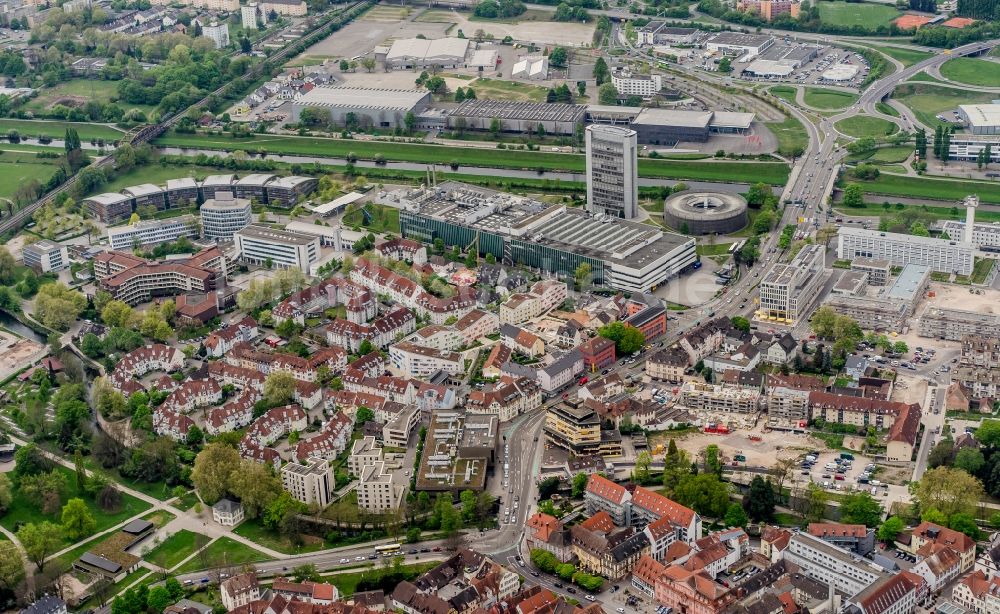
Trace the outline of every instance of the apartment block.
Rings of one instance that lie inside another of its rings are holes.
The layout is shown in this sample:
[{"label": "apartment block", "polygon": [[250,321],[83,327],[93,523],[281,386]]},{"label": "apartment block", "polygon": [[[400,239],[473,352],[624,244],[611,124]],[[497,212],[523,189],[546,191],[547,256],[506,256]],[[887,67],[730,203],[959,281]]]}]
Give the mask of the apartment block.
[{"label": "apartment block", "polygon": [[739,413],[755,413],[760,410],[760,390],[738,388],[692,381],[688,381],[681,387],[680,403],[685,406],[694,409],[707,412]]},{"label": "apartment block", "polygon": [[760,303],[758,313],[759,318],[794,324],[808,315],[807,310],[818,294],[817,290],[824,278],[825,257],[824,248],[818,245],[806,245],[789,264],[778,264],[763,278],[759,287]]},{"label": "apartment block", "polygon": [[920,315],[918,329],[920,336],[951,341],[960,341],[963,337],[968,335],[984,337],[1000,337],[1000,314],[985,313],[954,308],[937,307],[929,305]]},{"label": "apartment block", "polygon": [[399,509],[407,489],[407,480],[402,476],[386,468],[383,461],[379,461],[362,469],[357,487],[358,508],[374,513],[382,513],[391,512]]},{"label": "apartment block", "polygon": [[971,243],[956,240],[914,236],[906,234],[884,232],[844,226],[839,229],[838,236],[837,258],[851,260],[862,257],[888,261],[895,266],[902,266],[908,264],[918,264],[930,267],[933,271],[963,275],[971,275],[973,269],[975,246]]},{"label": "apartment block", "polygon": [[307,504],[313,504],[324,507],[330,503],[335,489],[335,481],[333,469],[328,461],[318,458],[312,458],[307,460],[307,464],[289,463],[283,466],[281,470],[282,486],[297,500]]},{"label": "apartment block", "polygon": [[874,551],[875,543],[875,530],[859,524],[823,523],[810,523],[807,529],[808,533],[827,542],[861,556],[865,556]]},{"label": "apartment block", "polygon": [[454,375],[464,373],[465,368],[462,354],[423,346],[404,341],[400,341],[389,346],[389,356],[391,368],[404,377],[425,378],[439,371]]}]

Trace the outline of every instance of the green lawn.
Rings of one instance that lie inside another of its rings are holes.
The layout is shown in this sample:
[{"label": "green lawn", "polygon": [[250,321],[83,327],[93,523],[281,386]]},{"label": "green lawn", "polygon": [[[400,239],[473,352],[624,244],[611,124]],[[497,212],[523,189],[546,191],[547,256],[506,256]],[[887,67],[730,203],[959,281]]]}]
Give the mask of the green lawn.
[{"label": "green lawn", "polygon": [[977,284],[981,284],[985,282],[987,276],[995,264],[995,260],[988,258],[976,258],[974,262],[974,270],[971,276],[971,282]]},{"label": "green lawn", "polygon": [[880,52],[899,61],[905,66],[910,66],[933,56],[928,52],[912,49],[908,49],[891,46],[871,45]]},{"label": "green lawn", "polygon": [[[233,532],[265,547],[287,554],[295,554],[306,553],[321,550],[327,547],[323,539],[310,540],[299,547],[293,544],[290,539],[264,526],[259,519],[247,519],[238,526]],[[304,538],[312,537],[303,535]]]},{"label": "green lawn", "polygon": [[383,232],[400,233],[399,210],[395,208],[374,203],[368,203],[362,208],[371,215],[371,221],[369,225],[364,224],[364,215],[361,208],[353,210],[344,215],[343,222],[344,226],[351,227],[356,226],[369,229],[374,232]]},{"label": "green lawn", "polygon": [[936,115],[956,109],[959,104],[980,104],[989,103],[992,99],[996,98],[996,94],[943,87],[927,83],[904,83],[895,89],[892,96],[900,101],[913,111],[919,121],[932,129],[938,125],[951,125],[937,119]]},{"label": "green lawn", "polygon": [[[357,590],[357,586],[366,570],[362,570],[357,572],[337,573],[323,576],[324,580],[337,586],[341,596],[349,596],[354,594]],[[412,580],[440,564],[439,562],[425,562],[413,564],[403,566]]]},{"label": "green lawn", "polygon": [[[387,160],[447,165],[454,162],[471,167],[557,170],[585,172],[585,159],[583,155],[519,150],[502,150],[340,139],[311,138],[282,136],[264,136],[253,139],[234,139],[224,136],[193,135],[172,133],[157,140],[156,145],[193,148],[257,151],[273,153],[344,157],[352,152],[360,159],[372,159],[381,153]],[[785,163],[763,162],[663,160],[644,158],[638,162],[639,175],[644,177],[741,182],[761,181],[776,185],[782,184],[787,180],[789,169]]]},{"label": "green lawn", "polygon": [[858,155],[852,155],[847,160],[857,162],[862,161],[879,164],[897,164],[905,161],[914,151],[912,147],[902,146],[897,146],[893,147],[885,147],[877,149],[873,151]]},{"label": "green lawn", "polygon": [[150,521],[158,528],[162,528],[172,520],[176,518],[174,514],[165,510],[157,510],[143,517],[144,519]]},{"label": "green lawn", "polygon": [[859,137],[869,137],[880,138],[892,134],[898,130],[898,126],[890,121],[877,117],[862,115],[857,115],[840,120],[835,124],[835,128],[842,133],[850,136]]},{"label": "green lawn", "polygon": [[856,26],[865,27],[873,29],[878,26],[886,24],[900,16],[900,12],[891,6],[878,4],[818,1],[821,22],[832,25],[844,27]]},{"label": "green lawn", "polygon": [[0,198],[12,198],[20,185],[31,180],[35,180],[44,185],[55,172],[58,167],[54,164],[58,160],[48,160],[34,158],[33,154],[23,154],[19,155],[6,153],[0,156]]},{"label": "green lawn", "polygon": [[248,546],[227,537],[221,537],[212,543],[175,572],[179,574],[189,573],[217,567],[230,566],[239,566],[245,564],[269,559],[268,556]]},{"label": "green lawn", "polygon": [[794,117],[789,117],[781,122],[774,122],[766,124],[778,141],[778,151],[783,155],[788,155],[795,150],[804,150],[808,145],[808,135],[804,126]]},{"label": "green lawn", "polygon": [[700,244],[696,245],[696,254],[703,256],[707,256],[728,255],[732,243],[717,243],[713,244]]},{"label": "green lawn", "polygon": [[771,87],[768,91],[772,94],[790,103],[795,104],[796,96],[796,88],[789,86],[780,85]]},{"label": "green lawn", "polygon": [[9,119],[0,119],[0,134],[5,134],[12,130],[16,130],[23,136],[48,136],[59,139],[64,138],[67,127],[72,127],[76,129],[81,139],[88,141],[92,139],[102,139],[116,141],[124,135],[123,131],[107,126],[99,124],[56,121]]},{"label": "green lawn", "polygon": [[[881,174],[879,178],[873,181],[859,181],[870,203],[864,214],[869,215],[886,213],[882,207],[883,201],[891,201],[891,197],[904,197],[951,202],[956,201],[956,195],[976,193],[984,203],[1000,204],[1000,183],[996,184],[955,180],[937,180]],[[964,219],[964,212],[953,206],[936,206],[922,205],[921,209],[925,209],[937,219]],[[1000,221],[1000,212],[985,210],[978,210],[977,220],[987,222]]]},{"label": "green lawn", "polygon": [[[82,497],[97,523],[95,533],[106,530],[151,507],[149,504],[123,492],[122,497],[121,509],[116,512],[107,512],[101,509],[88,497]],[[12,531],[18,524],[38,522],[46,520],[61,524],[61,509],[52,514],[44,514],[15,490],[13,499],[7,511],[0,519],[0,525]],[[75,472],[59,465],[55,470],[65,475],[65,485],[61,492],[61,498],[63,506],[70,499],[78,496],[76,491]],[[72,543],[66,538],[66,545]]]},{"label": "green lawn", "polygon": [[925,71],[921,71],[908,78],[907,81],[915,81],[935,83],[944,83],[941,80],[932,76]]},{"label": "green lawn", "polygon": [[548,89],[544,87],[516,82],[485,78],[481,78],[469,83],[476,93],[477,98],[501,100],[544,102],[548,93]]},{"label": "green lawn", "polygon": [[1000,87],[1000,63],[992,61],[973,58],[960,57],[948,60],[940,66],[941,75],[950,80],[970,85],[986,87]]},{"label": "green lawn", "polygon": [[151,183],[155,185],[164,185],[168,179],[177,179],[187,177],[192,177],[198,180],[203,180],[206,176],[214,174],[224,174],[228,171],[224,169],[192,165],[186,166],[148,164],[117,175],[109,182],[98,189],[99,192],[117,192],[124,188],[144,183]]},{"label": "green lawn", "polygon": [[781,512],[774,513],[774,520],[777,525],[782,526],[800,526],[800,518],[794,514]]},{"label": "green lawn", "polygon": [[147,561],[167,570],[171,569],[210,541],[209,537],[202,534],[182,529],[169,537],[153,549],[144,557]]},{"label": "green lawn", "polygon": [[824,110],[839,110],[849,107],[857,101],[857,95],[851,93],[821,88],[806,88],[804,95],[804,102],[811,107]]},{"label": "green lawn", "polygon": [[179,499],[175,506],[178,509],[185,511],[189,510],[195,506],[199,501],[194,491],[191,491]]},{"label": "green lawn", "polygon": [[900,114],[898,110],[889,104],[881,101],[876,103],[875,108],[880,112],[886,115],[894,117],[900,117]]},{"label": "green lawn", "polygon": [[[68,81],[40,89],[35,96],[21,107],[24,110],[33,112],[36,116],[47,113],[54,106],[60,104],[71,107],[79,107],[84,103],[92,100],[105,104],[110,103],[117,99],[117,82],[97,79],[72,79]],[[155,107],[147,105],[135,105],[127,103],[116,103],[124,109],[138,108],[148,115]],[[238,36],[232,37],[235,41]]]}]

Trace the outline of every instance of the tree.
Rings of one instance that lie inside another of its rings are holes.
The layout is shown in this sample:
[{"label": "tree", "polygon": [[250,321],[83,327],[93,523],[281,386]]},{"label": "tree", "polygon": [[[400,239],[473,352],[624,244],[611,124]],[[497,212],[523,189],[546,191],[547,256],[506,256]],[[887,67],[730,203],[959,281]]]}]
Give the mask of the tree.
[{"label": "tree", "polygon": [[864,194],[861,185],[856,183],[848,183],[843,190],[842,204],[847,207],[858,208],[864,207]]},{"label": "tree", "polygon": [[240,468],[240,457],[238,452],[230,446],[220,443],[212,443],[205,446],[195,459],[195,463],[191,475],[191,479],[202,499],[211,504],[222,498],[228,491],[233,473]]},{"label": "tree", "polygon": [[958,531],[967,535],[975,540],[979,540],[980,534],[978,526],[972,514],[966,513],[953,514],[949,519],[947,526],[953,530]]},{"label": "tree", "polygon": [[757,475],[752,479],[748,493],[745,497],[743,502],[743,506],[749,518],[755,522],[768,522],[772,520],[774,515],[775,501],[775,494],[772,485],[761,476]]},{"label": "tree", "polygon": [[275,407],[289,403],[292,399],[296,388],[296,381],[290,373],[283,371],[277,371],[271,373],[266,377],[264,385],[264,399]]},{"label": "tree", "polygon": [[550,573],[554,572],[559,563],[554,554],[546,550],[536,548],[530,550],[530,560],[539,570],[545,573]]},{"label": "tree", "polygon": [[633,481],[640,484],[645,484],[649,479],[649,468],[651,461],[650,455],[647,451],[643,451],[636,458],[632,476],[633,476]]},{"label": "tree", "polygon": [[373,57],[369,56],[362,59],[361,62],[362,67],[369,73],[373,71],[377,65],[377,60]]},{"label": "tree", "polygon": [[829,494],[818,484],[811,482],[807,486],[805,495],[804,506],[804,514],[807,520],[811,522],[818,522],[823,518],[829,498]]},{"label": "tree", "polygon": [[53,464],[33,442],[20,447],[15,454],[15,468],[13,473],[16,478],[22,478],[26,476],[35,475],[40,473],[47,472],[52,468]]},{"label": "tree", "polygon": [[357,424],[361,425],[367,422],[374,421],[375,417],[374,412],[370,409],[364,406],[359,406],[356,412],[355,419]]},{"label": "tree", "polygon": [[928,466],[932,468],[949,465],[954,454],[954,441],[950,438],[946,438],[938,442],[931,451],[928,456]]},{"label": "tree", "polygon": [[587,484],[589,480],[589,475],[582,472],[577,474],[573,477],[571,495],[574,498],[579,498],[583,496],[586,490]]},{"label": "tree", "polygon": [[893,516],[886,519],[879,527],[877,534],[878,539],[885,542],[893,542],[899,534],[905,529],[905,523],[900,517]]},{"label": "tree", "polygon": [[47,520],[40,523],[29,523],[22,526],[17,532],[17,537],[29,558],[36,566],[39,572],[43,571],[46,558],[61,546],[63,537],[61,527]]},{"label": "tree", "polygon": [[645,338],[642,332],[638,329],[619,321],[613,322],[598,329],[598,335],[614,342],[616,347],[616,351],[619,356],[628,355],[640,350],[643,346],[645,342]]},{"label": "tree", "polygon": [[228,491],[240,501],[248,518],[257,518],[267,506],[277,498],[281,491],[281,483],[279,478],[274,475],[271,469],[267,464],[259,463],[246,459],[240,461],[238,469],[232,472],[228,479]]},{"label": "tree", "polygon": [[539,500],[549,499],[558,489],[560,481],[558,477],[549,477],[538,483],[538,492]]},{"label": "tree", "polygon": [[692,508],[701,515],[716,518],[723,518],[729,506],[729,486],[719,480],[718,475],[707,474],[689,475],[684,477],[673,491],[673,499],[682,504]]},{"label": "tree", "polygon": [[748,518],[746,513],[741,505],[737,503],[731,503],[725,514],[724,523],[729,527],[746,527],[748,522]]},{"label": "tree", "polygon": [[0,541],[0,588],[7,591],[13,591],[18,585],[24,577],[25,571],[21,555],[14,543],[8,540]]},{"label": "tree", "polygon": [[8,476],[4,473],[0,473],[0,516],[8,509],[13,500],[13,486]]},{"label": "tree", "polygon": [[618,104],[619,92],[612,83],[604,83],[598,87],[598,102],[602,105],[614,105]]},{"label": "tree", "polygon": [[154,612],[163,612],[166,608],[176,601],[165,586],[157,586],[149,589],[147,600],[147,609]]},{"label": "tree", "polygon": [[0,284],[10,285],[14,282],[17,269],[17,264],[15,259],[5,247],[0,246]]},{"label": "tree", "polygon": [[819,338],[826,339],[832,339],[834,336],[834,330],[838,314],[829,305],[824,305],[817,309],[814,314],[810,323],[811,329]]},{"label": "tree", "polygon": [[955,455],[954,467],[961,469],[974,476],[985,464],[985,460],[982,452],[976,448],[963,448]]},{"label": "tree", "polygon": [[671,494],[684,477],[691,474],[691,459],[687,452],[678,448],[674,439],[669,439],[668,449],[664,459],[663,485]]},{"label": "tree", "polygon": [[960,469],[945,467],[936,467],[925,472],[920,481],[910,486],[921,512],[934,508],[947,517],[961,513],[973,513],[984,494],[982,482]]},{"label": "tree", "polygon": [[602,85],[610,80],[610,71],[603,57],[598,57],[595,63],[593,71],[593,75],[598,86]]},{"label": "tree", "polygon": [[558,68],[562,68],[566,66],[568,58],[568,54],[566,49],[562,47],[556,47],[549,54],[549,64]]},{"label": "tree", "polygon": [[44,326],[57,330],[67,330],[81,312],[86,308],[88,298],[80,292],[70,289],[62,283],[54,282],[40,287],[35,300],[35,314]]},{"label": "tree", "polygon": [[364,356],[374,351],[374,347],[370,340],[364,339],[359,346],[358,355]]},{"label": "tree", "polygon": [[63,530],[68,537],[75,541],[92,535],[96,529],[97,524],[95,519],[87,507],[85,502],[79,498],[74,498],[69,500],[62,510],[61,518]]},{"label": "tree", "polygon": [[82,452],[78,449],[74,453],[75,472],[77,492],[82,494],[85,490],[87,485],[87,476],[84,464]]},{"label": "tree", "polygon": [[735,316],[731,318],[731,323],[734,328],[748,333],[751,325],[748,319],[742,316]]},{"label": "tree", "polygon": [[862,524],[869,527],[877,527],[880,523],[883,509],[880,503],[873,498],[871,494],[865,491],[860,491],[845,496],[841,504],[841,522],[852,524]]},{"label": "tree", "polygon": [[574,278],[575,288],[579,290],[583,289],[589,282],[591,278],[592,266],[587,262],[581,262],[576,268],[574,272]]},{"label": "tree", "polygon": [[982,420],[979,427],[975,433],[976,438],[983,447],[994,448],[1000,447],[1000,420]]}]

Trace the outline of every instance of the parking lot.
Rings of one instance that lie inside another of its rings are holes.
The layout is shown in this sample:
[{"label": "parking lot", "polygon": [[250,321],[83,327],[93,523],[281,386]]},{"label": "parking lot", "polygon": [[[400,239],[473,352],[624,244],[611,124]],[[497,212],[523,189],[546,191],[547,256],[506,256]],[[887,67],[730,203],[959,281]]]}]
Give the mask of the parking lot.
[{"label": "parking lot", "polygon": [[[811,481],[829,489],[837,491],[860,490],[868,490],[873,496],[888,497],[888,486],[882,483],[873,473],[877,467],[871,460],[858,454],[842,453],[835,451],[814,451],[798,468],[797,481],[806,482]],[[845,455],[852,458],[844,458]]]},{"label": "parking lot", "polygon": [[857,88],[866,80],[869,70],[868,62],[860,54],[833,47],[819,47],[812,45],[790,43],[787,38],[783,43],[779,42],[763,53],[747,62],[733,62],[734,72],[745,80],[758,82],[789,83],[805,85],[839,86]]}]

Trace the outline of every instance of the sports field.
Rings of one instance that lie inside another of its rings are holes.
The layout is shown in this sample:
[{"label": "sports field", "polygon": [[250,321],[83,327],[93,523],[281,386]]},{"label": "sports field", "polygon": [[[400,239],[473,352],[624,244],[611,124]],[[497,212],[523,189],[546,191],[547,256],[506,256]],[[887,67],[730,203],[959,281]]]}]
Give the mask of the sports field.
[{"label": "sports field", "polygon": [[853,3],[834,1],[818,1],[820,16],[820,21],[827,24],[844,27],[859,26],[873,29],[878,26],[887,24],[894,19],[900,16],[900,12],[891,6],[881,4]]},{"label": "sports field", "polygon": [[887,120],[876,117],[861,115],[857,115],[840,120],[835,124],[835,128],[842,133],[851,136],[859,138],[864,137],[869,137],[880,138],[895,133],[898,129],[897,125]]},{"label": "sports field", "polygon": [[[585,172],[585,160],[583,155],[519,150],[505,150],[336,139],[311,138],[284,136],[264,136],[252,139],[234,139],[224,136],[211,136],[172,133],[156,140],[156,145],[231,151],[239,148],[249,152],[263,151],[271,153],[311,155],[324,157],[341,158],[353,153],[360,159],[372,160],[377,155],[383,155],[387,161],[412,162],[424,164],[449,164],[456,160],[461,166]],[[657,160],[645,158],[639,160],[639,176],[673,179],[701,179],[709,181],[744,182],[762,181],[773,184],[782,184],[787,178],[789,169],[785,163],[758,162]]]},{"label": "sports field", "polygon": [[872,47],[884,54],[897,60],[905,66],[909,66],[915,64],[932,56],[932,54],[927,52],[914,49],[909,49],[886,45],[882,46],[871,45]]},{"label": "sports field", "polygon": [[957,108],[961,104],[977,104],[988,103],[997,96],[993,94],[919,83],[904,83],[895,89],[892,96],[904,104],[913,111],[919,121],[928,127],[933,128],[938,125],[950,125],[937,119],[936,115],[945,112],[949,112]]},{"label": "sports field", "polygon": [[803,97],[805,104],[816,109],[829,110],[839,110],[847,108],[857,101],[857,95],[851,93],[821,88],[807,88],[804,93]]},{"label": "sports field", "polygon": [[940,68],[941,75],[950,80],[970,85],[985,87],[1000,87],[1000,63],[993,61],[962,57],[954,58],[943,63]]}]

